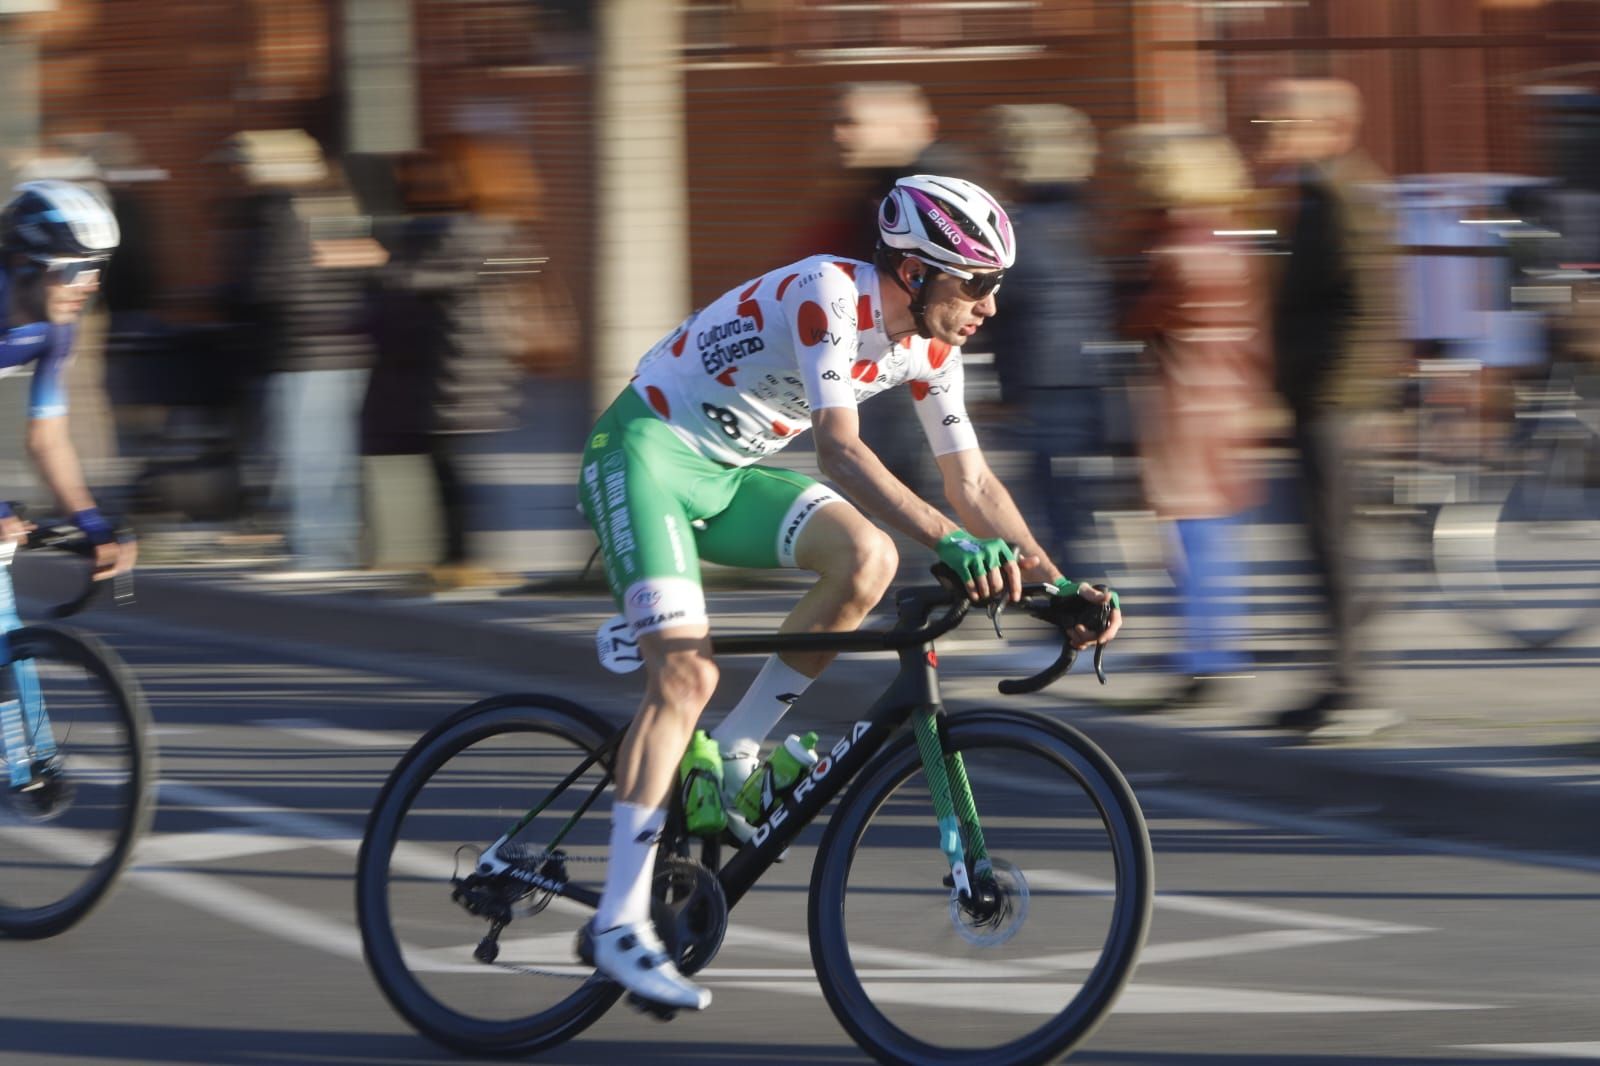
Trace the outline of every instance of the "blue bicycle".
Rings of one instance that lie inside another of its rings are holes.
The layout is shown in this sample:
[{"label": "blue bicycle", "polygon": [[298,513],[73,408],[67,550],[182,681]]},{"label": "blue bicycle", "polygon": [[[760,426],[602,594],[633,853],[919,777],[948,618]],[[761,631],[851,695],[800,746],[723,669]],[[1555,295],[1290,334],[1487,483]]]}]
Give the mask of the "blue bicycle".
[{"label": "blue bicycle", "polygon": [[[137,680],[113,651],[89,635],[52,625],[21,625],[10,573],[18,544],[0,544],[0,934],[29,940],[57,935],[82,920],[106,897],[131,855],[135,841],[148,826],[153,806],[156,755],[149,733],[149,715]],[[23,549],[51,548],[92,558],[93,547],[74,525],[46,522],[31,532]],[[88,574],[77,594],[48,613],[57,619],[83,609],[103,587],[113,586],[118,602],[131,598],[131,578],[126,575],[100,582]]]}]

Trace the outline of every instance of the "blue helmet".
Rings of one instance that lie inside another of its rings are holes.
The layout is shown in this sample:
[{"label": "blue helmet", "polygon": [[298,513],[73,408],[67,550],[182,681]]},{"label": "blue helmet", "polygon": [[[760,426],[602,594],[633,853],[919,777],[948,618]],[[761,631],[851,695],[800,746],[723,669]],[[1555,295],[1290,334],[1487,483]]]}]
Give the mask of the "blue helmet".
[{"label": "blue helmet", "polygon": [[107,257],[118,247],[121,233],[114,215],[104,200],[82,185],[62,180],[39,180],[27,182],[17,187],[12,198],[0,212],[0,249],[41,259]]}]

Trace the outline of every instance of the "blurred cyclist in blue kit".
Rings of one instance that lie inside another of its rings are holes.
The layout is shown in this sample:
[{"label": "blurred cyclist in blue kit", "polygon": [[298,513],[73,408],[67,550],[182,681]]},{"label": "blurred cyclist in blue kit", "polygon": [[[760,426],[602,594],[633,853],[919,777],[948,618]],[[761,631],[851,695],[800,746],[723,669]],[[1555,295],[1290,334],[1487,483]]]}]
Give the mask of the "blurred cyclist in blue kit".
[{"label": "blurred cyclist in blue kit", "polygon": [[[102,577],[132,567],[136,551],[132,541],[119,542],[110,523],[100,512],[84,480],[81,464],[68,432],[68,416],[63,371],[72,354],[79,319],[89,298],[98,290],[103,267],[119,243],[119,229],[110,208],[98,195],[73,182],[45,179],[19,185],[0,213],[0,377],[31,368],[26,435],[27,451],[40,476],[61,509],[96,546],[96,572]],[[9,540],[21,539],[28,526],[0,501],[0,535]]]}]

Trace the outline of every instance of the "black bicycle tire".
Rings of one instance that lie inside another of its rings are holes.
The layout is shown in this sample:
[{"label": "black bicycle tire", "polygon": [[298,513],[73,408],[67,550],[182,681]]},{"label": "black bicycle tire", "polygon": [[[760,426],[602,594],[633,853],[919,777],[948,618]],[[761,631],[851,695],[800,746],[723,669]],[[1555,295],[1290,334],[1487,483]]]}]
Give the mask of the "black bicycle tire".
[{"label": "black bicycle tire", "polygon": [[436,1001],[406,968],[391,929],[386,877],[398,827],[423,784],[450,757],[472,743],[506,732],[549,732],[594,751],[615,729],[592,711],[560,698],[529,694],[491,697],[463,709],[433,728],[405,754],[387,779],[369,816],[357,858],[356,895],[357,917],[367,966],[391,1006],[423,1035],[446,1048],[471,1054],[513,1057],[527,1055],[564,1043],[583,1031],[614,1005],[623,990],[611,982],[588,981],[569,998],[533,1017],[503,1022],[483,1022]]},{"label": "black bicycle tire", "polygon": [[76,890],[57,902],[39,907],[19,908],[0,907],[0,934],[15,939],[42,939],[58,935],[82,921],[107,899],[132,855],[135,843],[147,830],[153,815],[157,757],[150,731],[150,716],[140,685],[130,669],[112,649],[91,635],[57,626],[41,625],[20,628],[7,634],[12,660],[31,658],[69,662],[89,672],[102,683],[126,729],[130,755],[130,801],[112,847]]},{"label": "black bicycle tire", "polygon": [[813,964],[825,998],[837,1019],[858,1045],[883,1063],[928,1065],[982,1062],[987,1066],[1015,1066],[1053,1061],[1085,1041],[1108,1014],[1132,975],[1149,926],[1153,900],[1153,857],[1147,828],[1134,793],[1112,761],[1083,734],[1066,725],[1038,715],[1008,710],[983,710],[952,715],[946,722],[946,742],[958,751],[996,737],[1044,756],[1077,778],[1100,809],[1115,847],[1117,882],[1113,917],[1102,956],[1076,998],[1060,1013],[1033,1032],[992,1049],[942,1048],[923,1042],[892,1023],[872,1004],[852,968],[843,919],[845,882],[862,835],[883,802],[905,780],[921,770],[921,757],[909,732],[902,734],[861,773],[833,816],[821,841],[813,870],[808,915]]}]

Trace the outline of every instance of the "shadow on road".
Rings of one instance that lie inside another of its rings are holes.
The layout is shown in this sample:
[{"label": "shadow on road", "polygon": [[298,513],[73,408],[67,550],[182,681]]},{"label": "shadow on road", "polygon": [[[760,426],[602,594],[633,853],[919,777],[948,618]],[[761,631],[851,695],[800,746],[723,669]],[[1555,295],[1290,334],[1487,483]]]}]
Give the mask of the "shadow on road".
[{"label": "shadow on road", "polygon": [[[117,1063],[200,1064],[207,1066],[262,1066],[269,1063],[302,1066],[405,1066],[464,1060],[416,1035],[369,1033],[338,1033],[322,1031],[200,1028],[106,1022],[46,1020],[11,1017],[2,1019],[7,1053],[64,1061]],[[791,1066],[862,1062],[863,1056],[853,1049],[783,1042],[756,1049],[744,1042],[690,1042],[676,1043],[581,1039],[537,1058],[540,1063],[612,1064],[639,1061],[646,1048],[651,1065],[746,1064],[757,1056],[764,1066]]]}]

